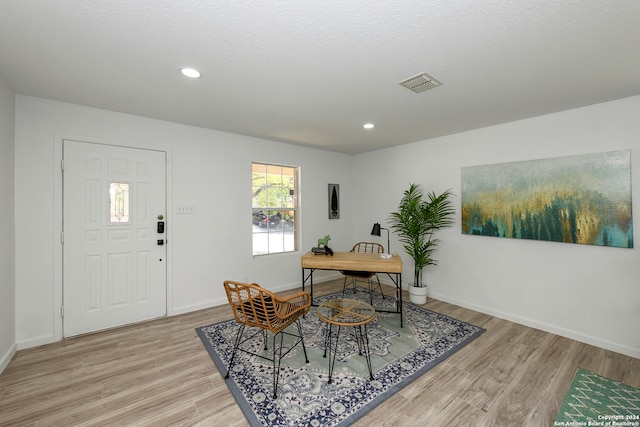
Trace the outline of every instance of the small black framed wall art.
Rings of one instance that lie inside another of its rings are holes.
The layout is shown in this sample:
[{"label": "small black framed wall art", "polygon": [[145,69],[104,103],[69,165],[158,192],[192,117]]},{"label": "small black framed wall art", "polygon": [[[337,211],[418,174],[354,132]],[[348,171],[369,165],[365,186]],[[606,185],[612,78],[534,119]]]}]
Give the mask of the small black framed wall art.
[{"label": "small black framed wall art", "polygon": [[340,219],[340,188],[339,184],[328,184],[328,219]]}]

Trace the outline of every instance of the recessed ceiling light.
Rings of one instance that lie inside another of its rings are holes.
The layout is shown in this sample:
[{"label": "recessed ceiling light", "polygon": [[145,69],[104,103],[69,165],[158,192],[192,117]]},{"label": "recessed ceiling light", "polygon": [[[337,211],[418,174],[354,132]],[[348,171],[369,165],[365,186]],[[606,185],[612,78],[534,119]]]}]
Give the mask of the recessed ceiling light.
[{"label": "recessed ceiling light", "polygon": [[183,75],[187,77],[194,78],[199,78],[202,74],[197,70],[193,68],[185,67],[184,67],[180,69],[180,70]]},{"label": "recessed ceiling light", "polygon": [[375,127],[376,126],[372,123],[368,123],[363,125],[363,127],[366,129],[371,129]]}]

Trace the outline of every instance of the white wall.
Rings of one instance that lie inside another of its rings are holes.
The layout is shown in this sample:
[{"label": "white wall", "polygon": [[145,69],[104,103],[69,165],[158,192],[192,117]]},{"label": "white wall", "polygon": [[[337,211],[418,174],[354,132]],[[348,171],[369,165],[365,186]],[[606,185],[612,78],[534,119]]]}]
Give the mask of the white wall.
[{"label": "white wall", "polygon": [[[422,183],[427,190],[442,191],[451,187],[459,196],[461,167],[627,149],[632,149],[632,170],[640,165],[640,96],[355,156],[343,155],[19,95],[16,101],[15,194],[16,340],[20,348],[55,341],[61,337],[59,310],[61,290],[60,254],[61,186],[58,163],[62,138],[165,149],[170,153],[170,205],[195,204],[196,215],[168,215],[170,262],[170,313],[178,313],[226,302],[221,287],[222,280],[248,278],[276,290],[300,285],[299,253],[254,259],[251,255],[250,220],[250,163],[254,159],[302,166],[302,252],[315,245],[317,237],[332,235],[331,247],[347,251],[355,240],[369,240],[371,225],[378,220],[385,227],[389,212],[393,211],[409,182]],[[638,249],[623,249],[461,235],[459,221],[454,228],[441,232],[440,265],[427,270],[431,296],[640,358],[640,294]],[[341,220],[327,220],[327,183],[341,183]],[[640,201],[640,174],[633,173],[633,198]],[[404,253],[406,279],[413,267]],[[399,245],[392,235],[392,251],[402,253]],[[378,174],[367,173],[373,166]]]},{"label": "white wall", "polygon": [[13,91],[8,88],[0,77],[0,198],[1,202],[0,217],[0,350],[0,373],[16,351],[15,322],[15,290],[14,247],[15,243],[14,234],[14,102],[15,97]]},{"label": "white wall", "polygon": [[[169,188],[171,208],[167,218],[169,261],[170,315],[227,302],[221,283],[226,279],[255,281],[270,289],[277,290],[300,286],[300,255],[317,244],[317,238],[330,233],[332,246],[339,250],[348,250],[352,241],[349,217],[353,210],[351,181],[353,157],[339,154],[85,107],[19,95],[16,99],[16,280],[16,338],[19,348],[55,341],[61,338],[61,319],[59,315],[62,288],[60,231],[61,227],[61,180],[59,166],[62,139],[75,139],[83,141],[164,149],[169,153]],[[301,166],[302,252],[253,258],[251,244],[251,160]],[[341,183],[343,219],[327,220],[327,183]],[[184,204],[195,204],[196,215],[174,215],[175,207]]]},{"label": "white wall", "polygon": [[[394,211],[410,181],[422,184],[425,190],[441,192],[451,187],[456,195],[457,221],[455,226],[440,233],[442,241],[438,254],[439,265],[425,270],[432,297],[640,358],[640,239],[635,232],[635,249],[627,249],[463,235],[460,230],[461,167],[631,149],[632,165],[632,194],[635,205],[636,230],[640,222],[637,206],[640,194],[640,96],[616,101],[482,129],[356,156],[354,185],[358,190],[355,200],[357,215],[371,222],[379,219],[384,227],[389,213]],[[392,234],[392,251],[400,253],[404,262],[404,279],[410,281],[413,264]],[[382,173],[376,176],[366,173],[372,164]]]}]

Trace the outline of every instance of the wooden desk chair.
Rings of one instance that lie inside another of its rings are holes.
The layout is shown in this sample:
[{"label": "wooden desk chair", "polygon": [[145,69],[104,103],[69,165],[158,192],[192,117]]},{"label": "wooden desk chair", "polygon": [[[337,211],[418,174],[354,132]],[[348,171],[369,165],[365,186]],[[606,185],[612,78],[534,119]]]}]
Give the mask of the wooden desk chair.
[{"label": "wooden desk chair", "polygon": [[[373,278],[375,275],[379,292],[384,300],[384,296],[379,279],[376,273],[361,271],[340,271],[344,276],[343,295],[347,288],[349,279],[354,292],[358,281],[367,281],[370,294],[370,302],[372,303],[374,289],[373,286]],[[357,242],[349,252],[370,253],[384,253],[384,246],[378,243],[370,242]]]},{"label": "wooden desk chair", "polygon": [[[236,321],[239,325],[235,340],[233,351],[225,378],[229,379],[229,374],[238,350],[269,360],[273,361],[273,397],[276,399],[281,359],[301,342],[306,363],[309,363],[299,320],[301,316],[309,312],[311,304],[310,294],[306,292],[299,292],[286,297],[280,297],[254,283],[249,284],[225,280],[224,285],[228,299]],[[267,350],[267,332],[273,333],[272,354],[271,358],[252,352],[246,348],[242,348],[242,344],[252,339],[261,333],[264,344],[264,349]],[[294,337],[295,341],[292,345],[287,344],[283,345],[284,335]],[[293,323],[296,323],[298,334],[292,333],[284,330]],[[246,326],[259,329],[244,336]]]}]

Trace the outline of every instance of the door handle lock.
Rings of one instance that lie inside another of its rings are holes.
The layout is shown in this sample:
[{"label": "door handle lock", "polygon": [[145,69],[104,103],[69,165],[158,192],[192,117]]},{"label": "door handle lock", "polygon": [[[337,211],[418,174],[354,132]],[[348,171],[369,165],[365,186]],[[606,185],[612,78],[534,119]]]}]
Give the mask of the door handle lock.
[{"label": "door handle lock", "polygon": [[163,239],[158,239],[157,241],[157,245],[160,246],[164,245],[164,243],[165,243]]}]

